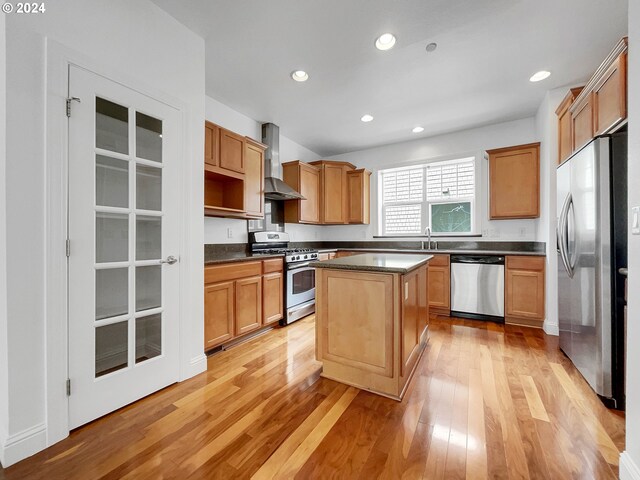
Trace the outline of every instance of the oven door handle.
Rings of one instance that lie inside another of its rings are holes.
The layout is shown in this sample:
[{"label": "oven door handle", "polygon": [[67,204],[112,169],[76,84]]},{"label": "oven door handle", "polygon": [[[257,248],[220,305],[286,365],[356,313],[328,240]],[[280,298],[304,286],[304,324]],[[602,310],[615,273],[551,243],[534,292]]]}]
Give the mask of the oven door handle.
[{"label": "oven door handle", "polygon": [[287,268],[287,270],[295,270],[307,267],[309,267],[309,266],[311,262],[305,262],[301,264],[288,265]]}]

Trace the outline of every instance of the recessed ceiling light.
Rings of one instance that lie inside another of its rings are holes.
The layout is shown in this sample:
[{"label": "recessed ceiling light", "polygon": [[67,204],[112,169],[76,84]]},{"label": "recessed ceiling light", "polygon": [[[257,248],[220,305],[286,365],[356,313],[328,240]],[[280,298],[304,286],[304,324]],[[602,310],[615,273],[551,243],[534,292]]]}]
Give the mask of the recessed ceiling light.
[{"label": "recessed ceiling light", "polygon": [[369,114],[366,114],[361,117],[361,121],[366,123],[367,122],[371,122],[374,118],[373,116]]},{"label": "recessed ceiling light", "polygon": [[420,133],[424,131],[424,128],[420,126],[417,126],[412,129],[413,134],[414,133]]},{"label": "recessed ceiling light", "polygon": [[544,70],[536,73],[529,78],[530,82],[538,82],[543,80],[549,77],[552,74],[548,71],[544,71]]},{"label": "recessed ceiling light", "polygon": [[433,42],[426,45],[426,51],[430,53],[436,50],[437,46],[437,43]]},{"label": "recessed ceiling light", "polygon": [[291,75],[292,79],[298,82],[302,82],[307,81],[309,77],[308,73],[302,70],[296,70],[291,73]]},{"label": "recessed ceiling light", "polygon": [[383,51],[391,49],[395,45],[396,41],[396,37],[390,33],[384,33],[377,38],[375,42],[376,48]]}]

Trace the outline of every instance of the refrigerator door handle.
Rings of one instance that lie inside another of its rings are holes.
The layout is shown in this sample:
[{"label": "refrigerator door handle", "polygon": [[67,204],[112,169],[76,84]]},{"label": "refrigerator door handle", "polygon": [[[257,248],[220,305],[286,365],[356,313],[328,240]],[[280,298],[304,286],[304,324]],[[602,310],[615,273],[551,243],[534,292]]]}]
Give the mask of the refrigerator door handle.
[{"label": "refrigerator door handle", "polygon": [[564,267],[570,279],[573,278],[573,271],[569,263],[567,252],[568,247],[567,242],[567,222],[569,205],[572,200],[571,194],[569,193],[564,201],[559,218],[558,225],[559,252]]},{"label": "refrigerator door handle", "polygon": [[[567,238],[566,243],[567,249],[566,253],[567,257],[567,262],[570,269],[570,277],[573,278],[575,271],[576,259],[576,251],[575,226],[575,209],[572,196],[570,195],[569,205],[568,206],[566,216],[566,232]],[[570,245],[571,245],[570,239],[575,248],[571,252]]]}]

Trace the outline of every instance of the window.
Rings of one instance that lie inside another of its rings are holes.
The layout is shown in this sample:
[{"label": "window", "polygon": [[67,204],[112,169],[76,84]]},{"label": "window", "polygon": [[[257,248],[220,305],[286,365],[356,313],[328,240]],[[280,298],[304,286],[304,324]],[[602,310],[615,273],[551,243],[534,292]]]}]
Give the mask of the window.
[{"label": "window", "polygon": [[475,157],[460,159],[379,171],[379,179],[381,203],[381,234],[390,236],[399,235],[421,235],[429,226],[434,234],[474,234],[475,181]]}]

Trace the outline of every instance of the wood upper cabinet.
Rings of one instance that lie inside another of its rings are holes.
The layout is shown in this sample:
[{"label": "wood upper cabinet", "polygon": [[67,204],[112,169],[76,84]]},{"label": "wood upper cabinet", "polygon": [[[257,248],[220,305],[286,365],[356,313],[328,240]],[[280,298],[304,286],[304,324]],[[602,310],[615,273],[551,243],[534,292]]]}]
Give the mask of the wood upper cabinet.
[{"label": "wood upper cabinet", "polygon": [[263,284],[263,324],[268,324],[276,322],[283,318],[284,313],[283,304],[283,272],[276,272],[264,275],[262,280]]},{"label": "wood upper cabinet", "polygon": [[244,334],[257,329],[262,325],[262,277],[258,276],[235,281],[236,296],[235,301],[235,334],[238,335]]},{"label": "wood upper cabinet", "polygon": [[244,158],[245,148],[245,137],[220,127],[220,133],[219,142],[220,146],[219,167],[231,171],[241,173],[245,173],[245,162]]},{"label": "wood upper cabinet", "polygon": [[563,161],[590,141],[596,136],[609,133],[624,121],[627,116],[627,58],[628,42],[626,36],[618,42],[587,83],[582,90],[573,89],[569,92],[556,111],[558,118],[559,163]]},{"label": "wood upper cabinet", "polygon": [[345,162],[338,162],[321,160],[309,163],[320,168],[320,223],[325,224],[344,224],[348,223],[348,195],[347,172],[356,168],[353,165]]},{"label": "wood upper cabinet", "polygon": [[219,166],[219,127],[211,122],[205,121],[205,145],[204,158],[205,164],[216,167]]},{"label": "wood upper cabinet", "polygon": [[507,323],[518,323],[539,326],[545,317],[545,257],[506,256],[505,288],[506,318]]},{"label": "wood upper cabinet", "polygon": [[429,269],[428,296],[430,309],[447,314],[450,312],[450,256],[442,254],[434,255],[433,259],[429,261]]},{"label": "wood upper cabinet", "polygon": [[204,345],[205,351],[219,345],[233,338],[234,334],[234,281],[221,283],[208,285],[205,286],[204,295],[205,305],[204,309],[205,315],[205,340]]},{"label": "wood upper cabinet", "polygon": [[535,218],[539,217],[540,178],[539,143],[528,144],[492,150],[488,151],[489,157],[490,209],[490,219]]},{"label": "wood upper cabinet", "polygon": [[579,98],[571,108],[571,119],[572,151],[575,152],[590,141],[594,136],[593,101],[593,92],[588,92],[588,94]]},{"label": "wood upper cabinet", "polygon": [[593,87],[594,129],[595,135],[600,135],[606,133],[612,128],[626,118],[627,114],[627,75],[626,71],[627,63],[627,55],[626,50],[621,52]]},{"label": "wood upper cabinet", "polygon": [[370,180],[371,172],[364,169],[351,170],[346,172],[347,180],[347,193],[348,197],[347,212],[347,222],[350,224],[370,224]]},{"label": "wood upper cabinet", "polygon": [[573,153],[572,134],[572,120],[570,108],[573,103],[584,87],[580,87],[576,88],[571,88],[557,109],[556,114],[558,118],[558,163],[561,163],[569,157]]},{"label": "wood upper cabinet", "polygon": [[264,215],[264,154],[265,146],[247,137],[244,143],[245,186],[244,208],[247,216],[262,218]]},{"label": "wood upper cabinet", "polygon": [[316,224],[320,223],[320,171],[317,167],[298,161],[283,163],[283,181],[300,193],[306,199],[302,200],[290,200],[285,202],[285,222],[290,223],[305,223]]}]

